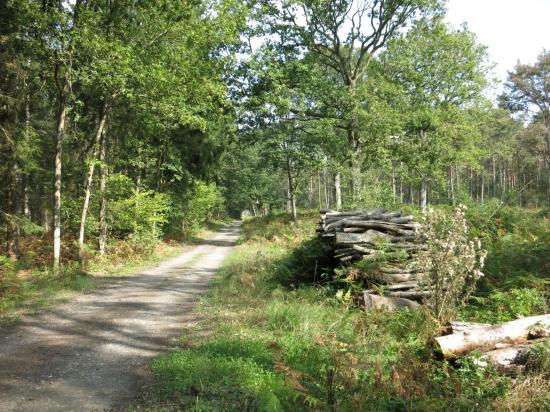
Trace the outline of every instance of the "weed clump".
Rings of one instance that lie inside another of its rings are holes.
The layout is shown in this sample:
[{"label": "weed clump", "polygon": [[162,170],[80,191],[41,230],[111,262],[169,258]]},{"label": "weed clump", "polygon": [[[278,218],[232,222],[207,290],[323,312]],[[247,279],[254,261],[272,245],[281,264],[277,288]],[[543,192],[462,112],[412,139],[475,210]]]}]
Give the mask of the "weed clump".
[{"label": "weed clump", "polygon": [[422,240],[427,249],[417,256],[418,263],[425,273],[421,281],[431,293],[424,303],[436,319],[443,323],[456,316],[456,307],[465,303],[474,290],[477,280],[483,276],[482,270],[487,253],[481,246],[479,239],[470,237],[468,224],[465,218],[466,205],[460,205],[452,217],[448,217],[443,211],[435,211],[431,208],[423,217]]}]

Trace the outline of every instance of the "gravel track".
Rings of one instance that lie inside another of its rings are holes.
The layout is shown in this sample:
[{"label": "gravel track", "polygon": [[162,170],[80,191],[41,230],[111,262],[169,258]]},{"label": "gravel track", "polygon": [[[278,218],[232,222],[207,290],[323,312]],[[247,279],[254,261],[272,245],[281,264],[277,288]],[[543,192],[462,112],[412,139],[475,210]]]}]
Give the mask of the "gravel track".
[{"label": "gravel track", "polygon": [[178,256],[162,263],[158,266],[130,277],[110,279],[106,285],[65,304],[50,309],[37,316],[24,319],[14,326],[0,328],[0,411],[106,411],[119,409],[132,400],[148,380],[148,365],[151,359],[173,347],[184,325],[196,321],[192,309],[198,294],[202,293],[239,237],[239,224],[223,227],[216,235]]}]

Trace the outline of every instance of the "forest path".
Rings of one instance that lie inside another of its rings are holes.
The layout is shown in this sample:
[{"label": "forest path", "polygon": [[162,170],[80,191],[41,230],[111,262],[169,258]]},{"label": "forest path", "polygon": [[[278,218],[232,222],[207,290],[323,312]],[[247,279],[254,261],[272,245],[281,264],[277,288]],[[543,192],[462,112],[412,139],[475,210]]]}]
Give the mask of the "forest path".
[{"label": "forest path", "polygon": [[154,268],[130,277],[113,279],[105,286],[65,304],[46,311],[35,317],[26,319],[13,326],[0,329],[0,411],[95,411],[116,410],[132,399],[148,379],[148,364],[153,357],[170,349],[176,341],[185,323],[196,322],[192,309],[197,297],[206,287],[239,237],[239,223],[223,228],[212,237],[180,255],[164,262]]}]

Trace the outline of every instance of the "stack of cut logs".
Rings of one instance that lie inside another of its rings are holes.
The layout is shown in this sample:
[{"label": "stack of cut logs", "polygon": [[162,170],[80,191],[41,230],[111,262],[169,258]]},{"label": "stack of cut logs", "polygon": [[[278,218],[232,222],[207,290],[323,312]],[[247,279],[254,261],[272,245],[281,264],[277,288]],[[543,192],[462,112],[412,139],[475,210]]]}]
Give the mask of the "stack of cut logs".
[{"label": "stack of cut logs", "polygon": [[543,338],[550,337],[550,314],[527,317],[496,325],[481,324],[477,323],[451,322],[450,327],[452,333],[435,339],[435,351],[447,359],[455,359],[465,355],[475,350],[483,353],[477,362],[481,365],[491,365],[501,372],[509,374],[515,374],[523,369],[530,359],[530,353],[536,344],[549,344],[548,340]]},{"label": "stack of cut logs", "polygon": [[323,242],[325,250],[330,253],[344,265],[361,260],[372,261],[367,274],[367,278],[373,286],[380,285],[384,295],[375,294],[373,289],[366,290],[364,295],[365,309],[381,308],[394,309],[398,307],[413,307],[418,306],[417,302],[428,296],[430,292],[421,286],[418,281],[422,271],[415,262],[415,254],[424,247],[418,240],[419,223],[413,221],[414,216],[402,216],[402,212],[392,212],[382,208],[369,210],[338,212],[321,209],[321,218],[316,231]]}]

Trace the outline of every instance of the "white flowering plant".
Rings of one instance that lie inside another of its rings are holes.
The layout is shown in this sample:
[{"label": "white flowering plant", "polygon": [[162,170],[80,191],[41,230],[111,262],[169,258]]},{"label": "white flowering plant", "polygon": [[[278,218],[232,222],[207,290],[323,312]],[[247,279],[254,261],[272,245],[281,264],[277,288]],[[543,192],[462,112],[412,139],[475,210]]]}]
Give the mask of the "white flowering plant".
[{"label": "white flowering plant", "polygon": [[429,297],[425,300],[425,304],[433,316],[442,323],[451,319],[456,313],[457,308],[465,303],[475,288],[476,283],[483,275],[482,270],[487,253],[481,246],[480,240],[469,235],[469,228],[465,216],[466,206],[461,204],[457,208],[452,216],[448,216],[441,210],[428,209],[423,215],[423,227],[421,231],[421,239],[427,248],[419,254],[418,259],[419,266],[423,268],[420,283],[431,292]]}]

